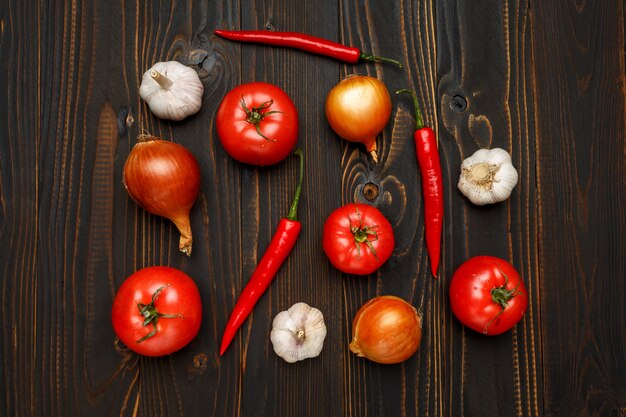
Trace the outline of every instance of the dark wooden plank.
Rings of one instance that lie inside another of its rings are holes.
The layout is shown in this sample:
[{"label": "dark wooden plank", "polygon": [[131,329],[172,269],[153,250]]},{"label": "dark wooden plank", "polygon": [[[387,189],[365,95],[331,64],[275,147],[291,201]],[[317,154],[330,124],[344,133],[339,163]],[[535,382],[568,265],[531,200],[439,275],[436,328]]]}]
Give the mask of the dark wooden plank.
[{"label": "dark wooden plank", "polygon": [[368,203],[363,193],[365,184],[371,183],[378,187],[378,197],[370,203],[379,208],[392,224],[396,238],[396,248],[392,257],[378,272],[368,277],[346,277],[343,286],[345,315],[343,324],[346,342],[350,338],[352,319],[363,303],[376,296],[389,294],[401,297],[416,307],[423,316],[423,337],[420,349],[416,355],[399,365],[380,365],[356,356],[345,347],[343,353],[345,364],[344,415],[406,416],[430,413],[436,415],[440,413],[443,386],[442,369],[445,349],[440,342],[437,323],[442,313],[442,282],[431,277],[424,240],[421,186],[413,139],[414,123],[412,102],[403,96],[397,96],[393,93],[400,88],[410,88],[417,92],[427,120],[436,126],[437,110],[435,105],[436,83],[435,2],[395,2],[341,2],[342,36],[344,41],[374,54],[398,58],[405,63],[404,71],[388,65],[369,65],[357,68],[346,67],[342,75],[361,73],[376,77],[385,83],[392,97],[393,109],[392,119],[378,139],[380,163],[374,163],[359,145],[343,143],[344,155],[342,162],[342,204],[356,201]]},{"label": "dark wooden plank", "polygon": [[[236,248],[227,251],[229,236],[238,234],[238,224],[228,217],[238,218],[238,199],[221,200],[215,196],[232,194],[239,181],[238,171],[215,163],[210,127],[225,72],[216,70],[219,65],[228,65],[228,59],[220,59],[220,50],[212,50],[202,69],[206,84],[207,111],[180,125],[155,120],[137,94],[141,74],[157,60],[178,59],[184,62],[194,61],[198,49],[211,46],[204,26],[210,23],[205,4],[182,2],[172,4],[106,3],[72,3],[38,4],[32,9],[19,2],[3,3],[2,38],[6,75],[1,79],[9,100],[3,101],[9,132],[2,143],[3,181],[2,190],[4,211],[2,241],[7,250],[3,252],[3,316],[14,324],[3,328],[2,415],[189,415],[208,408],[215,415],[233,415],[237,404],[228,400],[230,374],[217,363],[217,335],[228,307],[222,303],[231,287],[226,279],[238,265]],[[207,306],[202,334],[185,350],[172,357],[160,359],[139,358],[115,343],[108,316],[115,289],[134,269],[155,264],[167,264],[181,268],[197,279]],[[202,195],[192,213],[192,227],[196,235],[193,258],[187,259],[176,251],[177,232],[168,221],[146,214],[129,199],[121,184],[121,169],[138,133],[144,130],[184,144],[197,155],[204,173]],[[104,140],[117,139],[118,126],[121,134],[115,160],[111,161],[110,148],[100,147]],[[199,388],[212,387],[209,393],[198,394]]]},{"label": "dark wooden plank", "polygon": [[[0,66],[4,75],[0,76],[0,89],[2,93],[0,121],[1,138],[0,145],[0,244],[1,291],[0,314],[3,323],[0,335],[0,412],[4,415],[25,415],[36,408],[35,399],[41,395],[42,389],[36,387],[36,368],[37,339],[32,329],[41,324],[40,312],[24,295],[37,298],[38,282],[35,272],[37,248],[38,225],[36,220],[39,207],[38,183],[39,179],[37,171],[31,168],[30,161],[36,161],[39,157],[37,144],[42,130],[42,113],[39,107],[39,94],[37,66],[31,64],[40,62],[37,53],[41,40],[35,32],[28,37],[22,37],[26,27],[36,25],[40,9],[35,9],[28,13],[21,12],[15,3],[3,2],[0,6]],[[15,82],[18,75],[22,82]]]},{"label": "dark wooden plank", "polygon": [[[130,24],[125,42],[138,45],[128,59],[138,71],[131,77],[138,81],[143,72],[155,62],[175,59],[197,67],[205,86],[202,111],[181,123],[173,123],[156,119],[136,95],[137,84],[129,88],[139,110],[139,124],[135,133],[147,129],[167,139],[183,144],[197,156],[202,174],[201,194],[191,213],[192,229],[194,233],[194,252],[188,259],[176,251],[177,232],[168,221],[147,214],[130,203],[126,211],[129,219],[135,220],[127,225],[126,238],[133,243],[134,257],[125,262],[133,268],[155,264],[166,264],[180,268],[196,280],[204,303],[203,325],[197,338],[183,351],[164,359],[141,358],[138,366],[139,374],[135,389],[137,413],[150,416],[199,415],[232,416],[240,414],[240,402],[234,394],[238,375],[237,370],[221,363],[218,352],[221,334],[231,306],[226,300],[235,292],[232,277],[240,275],[242,255],[237,240],[240,235],[240,185],[242,178],[239,168],[230,164],[221,149],[213,125],[217,106],[233,79],[238,80],[238,61],[231,50],[213,38],[211,31],[225,20],[237,15],[236,4],[189,2],[131,4],[126,19]],[[135,141],[132,136],[127,153]],[[217,14],[213,10],[221,10],[225,15]],[[128,409],[129,416],[135,410]]]},{"label": "dark wooden plank", "polygon": [[626,122],[626,74],[624,62],[624,3],[620,1],[552,3],[531,3],[534,20],[533,40],[535,61],[538,189],[541,220],[541,269],[542,279],[541,306],[543,335],[545,415],[591,416],[622,415],[626,412],[626,331],[623,301],[626,290],[625,236],[626,232],[626,161],[624,157]]},{"label": "dark wooden plank", "polygon": [[[341,416],[341,375],[329,378],[329,372],[339,372],[340,325],[341,307],[339,296],[340,280],[332,270],[321,249],[321,232],[324,219],[340,197],[339,146],[330,135],[323,111],[325,95],[336,81],[341,64],[329,59],[294,50],[256,45],[240,45],[241,82],[264,81],[280,86],[292,99],[298,109],[300,129],[297,146],[304,151],[306,175],[298,214],[303,228],[296,247],[240,332],[240,336],[223,361],[239,371],[242,379],[235,394],[240,401],[242,415],[313,415]],[[242,202],[242,274],[234,279],[237,289],[243,288],[270,241],[280,218],[286,215],[294,192],[297,178],[297,159],[291,157],[273,166],[260,168],[236,164],[246,178],[241,182]],[[274,354],[269,338],[273,317],[300,300],[320,309],[326,318],[328,333],[321,356],[313,360],[289,365]],[[241,29],[258,29],[300,31],[331,39],[337,36],[336,7],[329,2],[301,3],[282,1],[263,3],[246,1],[241,3]]]},{"label": "dark wooden plank", "polygon": [[[10,0],[0,3],[0,295],[0,416],[88,415],[93,416],[320,416],[497,416],[626,415],[626,371],[624,314],[625,181],[626,77],[623,2],[405,1],[273,2],[235,1],[187,2],[25,2]],[[306,153],[307,174],[299,213],[304,227],[296,248],[223,357],[217,354],[222,332],[235,301],[266,248],[280,218],[285,215],[296,183],[297,165],[294,157],[272,167],[258,168],[237,163],[222,150],[213,122],[222,96],[238,83],[264,80],[284,87],[299,108],[301,132],[298,144]],[[117,342],[109,321],[110,308],[117,286],[137,268],[159,264],[178,267],[197,280],[205,308],[201,333],[186,349],[164,358],[139,357]],[[178,233],[169,221],[144,212],[127,196],[121,181],[121,168],[139,133],[146,131],[187,146],[197,157],[203,173],[201,195],[191,213],[195,251],[189,259],[177,251]],[[487,253],[510,260],[523,275],[531,298],[525,318],[513,331],[492,339],[463,328],[450,313],[447,292],[451,274],[466,258]],[[397,247],[388,264],[370,277],[345,276],[329,264],[320,245],[323,222],[336,207],[356,200],[378,206],[394,225]],[[397,294],[414,304],[424,315],[424,335],[419,353],[401,366],[382,366],[357,357],[348,350],[352,317],[366,300],[380,294]],[[378,139],[380,164],[373,163],[360,146],[340,140],[326,123],[323,106],[326,93],[344,77],[357,72],[382,78],[393,95],[393,118]],[[426,117],[438,132],[446,193],[446,219],[440,280],[431,279],[424,240],[420,175],[414,155],[412,102],[392,92],[405,87],[416,89]],[[201,113],[177,124],[156,119],[137,94],[142,73],[155,62],[173,59],[196,67],[206,87]],[[404,70],[378,64],[349,65],[298,51],[228,42],[211,35],[216,27],[300,31],[357,46],[369,52],[403,59]],[[521,179],[510,200],[492,207],[473,207],[456,189],[460,161],[478,148],[490,146],[510,150]],[[320,358],[289,365],[275,355],[268,337],[274,315],[301,300],[324,311],[329,332]],[[377,186],[379,195],[369,202],[364,195],[365,184]]]},{"label": "dark wooden plank", "polygon": [[[521,274],[531,295],[528,309],[522,322],[512,331],[497,337],[486,337],[463,327],[448,312],[441,329],[449,348],[445,376],[450,387],[447,400],[443,405],[445,415],[540,415],[542,410],[539,306],[537,302],[539,289],[537,234],[538,228],[535,200],[534,121],[530,17],[525,2],[462,2],[452,1],[438,4],[437,36],[440,124],[440,142],[443,149],[448,193],[446,237],[448,280],[456,267],[472,256],[483,255],[496,256],[510,261]],[[481,148],[503,148],[509,152],[519,173],[519,182],[510,199],[503,203],[487,207],[475,207],[456,189],[462,160]]]}]

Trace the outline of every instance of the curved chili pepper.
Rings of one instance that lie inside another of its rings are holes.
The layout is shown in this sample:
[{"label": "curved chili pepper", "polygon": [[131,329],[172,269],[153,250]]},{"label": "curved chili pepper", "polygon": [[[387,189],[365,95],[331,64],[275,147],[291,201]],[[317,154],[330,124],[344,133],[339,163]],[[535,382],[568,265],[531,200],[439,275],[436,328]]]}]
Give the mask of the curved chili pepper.
[{"label": "curved chili pepper", "polygon": [[301,224],[297,219],[297,208],[301,193],[304,170],[304,159],[302,151],[298,149],[294,152],[300,158],[300,170],[298,183],[292,203],[287,216],[281,219],[268,248],[258,264],[249,281],[243,290],[231,314],[223,335],[219,355],[223,355],[240,327],[249,315],[257,302],[273,280],[277,272],[296,244],[301,228]]},{"label": "curved chili pepper", "polygon": [[355,64],[361,61],[377,61],[391,63],[396,65],[402,69],[402,65],[399,61],[383,57],[367,54],[354,47],[350,47],[331,41],[321,38],[295,32],[283,32],[263,30],[237,31],[219,30],[215,30],[214,33],[219,36],[226,39],[241,42],[263,44],[293,48],[312,53],[333,58],[345,62]]},{"label": "curved chili pepper", "polygon": [[425,230],[426,244],[430,259],[432,275],[436,278],[440,257],[444,210],[443,197],[443,185],[441,168],[436,135],[432,128],[424,125],[416,94],[412,91],[402,88],[395,93],[408,93],[412,95],[414,103],[416,124],[414,136],[417,158],[421,173],[424,202]]}]

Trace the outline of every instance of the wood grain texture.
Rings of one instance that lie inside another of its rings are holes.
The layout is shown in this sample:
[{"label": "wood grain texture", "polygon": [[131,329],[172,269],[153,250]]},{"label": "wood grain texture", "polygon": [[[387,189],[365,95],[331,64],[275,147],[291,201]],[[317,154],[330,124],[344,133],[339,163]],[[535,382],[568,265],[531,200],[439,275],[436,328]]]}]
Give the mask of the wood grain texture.
[{"label": "wood grain texture", "polygon": [[429,273],[428,259],[423,238],[423,208],[420,177],[415,155],[413,139],[414,122],[411,102],[393,93],[400,88],[410,88],[417,92],[427,120],[436,124],[434,109],[436,78],[435,15],[434,2],[400,2],[393,5],[380,2],[341,2],[342,41],[374,54],[399,58],[406,65],[404,72],[392,66],[379,64],[356,68],[346,67],[341,77],[356,73],[362,73],[379,78],[386,84],[392,96],[394,111],[390,123],[378,138],[379,163],[375,164],[360,147],[344,143],[342,191],[342,205],[354,201],[367,202],[362,192],[365,183],[373,183],[379,187],[379,197],[372,202],[392,223],[396,237],[396,248],[392,257],[379,271],[368,278],[353,277],[344,281],[342,290],[345,295],[344,333],[346,340],[350,339],[352,319],[360,307],[368,300],[378,295],[394,294],[413,304],[424,317],[424,337],[419,351],[414,360],[392,366],[383,366],[357,357],[346,348],[343,353],[344,367],[347,371],[344,393],[344,415],[361,416],[371,413],[382,416],[407,416],[428,413],[439,413],[441,392],[437,382],[442,376],[440,341],[434,336],[440,328],[430,325],[442,311],[441,281],[434,281]]},{"label": "wood grain texture", "polygon": [[[525,3],[515,1],[499,2],[453,2],[439,10],[438,53],[439,103],[442,119],[440,134],[448,180],[449,199],[447,220],[450,234],[448,264],[452,271],[471,256],[492,255],[508,260],[517,268],[525,281],[531,300],[523,322],[511,332],[498,337],[486,338],[460,326],[453,320],[446,322],[445,329],[451,348],[447,371],[450,385],[463,387],[458,391],[452,390],[444,415],[538,415],[542,407],[541,385],[542,369],[539,323],[540,304],[536,302],[540,285],[538,273],[537,218],[535,189],[534,118],[532,80],[531,17]],[[504,148],[510,153],[521,180],[509,200],[501,204],[484,207],[472,206],[456,188],[461,162],[479,148]],[[454,105],[455,96],[468,101],[464,112]]]},{"label": "wood grain texture", "polygon": [[[624,4],[618,0],[546,2],[425,0],[245,1],[70,0],[53,2],[6,0],[0,4],[0,315],[0,416],[325,416],[626,416],[625,296],[626,288],[626,87]],[[286,215],[297,181],[297,161],[293,156],[271,167],[255,167],[234,162],[221,147],[214,123],[221,97],[234,86],[253,80],[277,84],[292,97],[299,111],[300,131],[298,145],[306,154],[306,175],[299,212],[303,227],[298,243],[224,356],[217,354],[222,332],[234,303],[268,245],[280,218]],[[164,358],[139,357],[117,341],[109,320],[114,293],[131,272],[150,265],[170,265],[195,278],[205,305],[200,335],[185,349]],[[127,196],[122,183],[122,167],[139,134],[146,132],[183,144],[197,156],[202,174],[201,194],[191,213],[195,252],[189,259],[177,251],[177,229],[167,220],[146,213]],[[509,260],[523,276],[531,298],[524,319],[511,333],[488,338],[464,328],[450,313],[447,290],[452,273],[468,257],[485,253]],[[335,208],[355,200],[377,206],[393,224],[397,243],[392,257],[376,274],[360,278],[339,273],[328,261],[320,245],[324,220]],[[364,302],[379,294],[398,294],[423,313],[423,337],[419,353],[403,364],[385,367],[355,356],[348,350],[353,315]],[[381,161],[376,165],[360,145],[339,140],[324,119],[325,94],[343,78],[360,72],[383,79],[392,94],[393,114],[377,141]],[[445,188],[445,220],[440,279],[432,280],[425,244],[421,179],[414,152],[412,102],[392,93],[399,88],[415,89],[427,121],[438,133]],[[141,76],[155,61],[178,60],[196,69],[206,87],[201,112],[175,124],[155,118],[137,94]],[[212,35],[217,28],[301,31],[404,61],[404,70],[382,64],[350,65],[299,51],[229,42]],[[501,147],[509,151],[521,178],[509,201],[490,207],[474,207],[456,189],[461,161],[480,147]],[[323,311],[329,331],[320,357],[289,365],[275,355],[268,337],[274,316],[300,300]]]},{"label": "wood grain texture", "polygon": [[[533,3],[537,29],[534,38],[535,54],[538,193],[541,222],[542,329],[544,344],[546,414],[580,416],[624,415],[626,399],[626,309],[622,308],[624,298],[626,214],[624,200],[626,192],[626,69],[624,63],[624,2],[568,2],[550,6]],[[563,392],[562,400],[555,401],[554,391]],[[555,79],[547,74],[560,74]]]}]

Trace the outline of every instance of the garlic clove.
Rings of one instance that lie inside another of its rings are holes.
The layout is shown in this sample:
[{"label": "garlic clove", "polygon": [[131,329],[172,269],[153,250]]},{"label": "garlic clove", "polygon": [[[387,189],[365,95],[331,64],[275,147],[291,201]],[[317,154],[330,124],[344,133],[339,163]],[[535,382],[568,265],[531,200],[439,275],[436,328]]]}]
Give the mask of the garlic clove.
[{"label": "garlic clove", "polygon": [[323,343],[327,333],[327,329],[321,311],[304,303],[296,303],[286,311],[281,312],[275,317],[270,337],[275,353],[289,363],[291,363],[318,356],[323,348]]},{"label": "garlic clove", "polygon": [[201,108],[204,89],[196,71],[176,61],[160,62],[155,64],[143,74],[139,94],[146,102],[153,113],[159,118],[178,121],[198,112]]},{"label": "garlic clove", "polygon": [[513,166],[509,153],[502,149],[498,148],[491,149],[480,149],[471,156],[465,159],[461,166],[461,172],[458,184],[459,190],[473,203],[477,205],[482,205],[491,204],[503,201],[507,199],[518,182],[518,175],[517,171]]}]

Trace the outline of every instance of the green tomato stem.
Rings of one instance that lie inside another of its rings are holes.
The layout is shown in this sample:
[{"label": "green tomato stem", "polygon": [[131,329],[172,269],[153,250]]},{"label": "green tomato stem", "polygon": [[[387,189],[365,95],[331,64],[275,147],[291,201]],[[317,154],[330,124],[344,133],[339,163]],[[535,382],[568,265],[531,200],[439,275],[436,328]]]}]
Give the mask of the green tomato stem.
[{"label": "green tomato stem", "polygon": [[164,314],[159,312],[155,306],[155,302],[163,289],[169,286],[170,283],[159,288],[154,292],[150,303],[148,304],[139,303],[138,308],[140,313],[144,319],[143,326],[153,325],[152,331],[138,340],[137,343],[141,343],[157,334],[157,330],[158,318],[178,318],[183,317],[179,314]]},{"label": "green tomato stem", "polygon": [[516,296],[520,294],[519,287],[519,282],[513,289],[509,290],[506,288],[508,283],[508,276],[501,271],[500,271],[505,278],[505,282],[502,286],[493,288],[491,289],[491,293],[492,301],[500,306],[501,310],[490,320],[485,327],[485,330],[504,313],[505,310],[508,305],[508,302]]},{"label": "green tomato stem", "polygon": [[260,123],[266,116],[277,113],[283,113],[280,111],[263,111],[270,108],[273,104],[273,100],[269,100],[256,107],[252,107],[252,109],[249,109],[242,95],[240,102],[244,111],[246,114],[246,121],[254,125],[259,136],[269,141],[275,142],[275,139],[271,139],[265,136],[261,131],[260,127]]},{"label": "green tomato stem", "polygon": [[355,243],[357,249],[357,253],[360,257],[360,244],[365,243],[371,251],[375,258],[378,260],[378,257],[369,237],[370,236],[374,236],[374,241],[378,239],[378,236],[376,230],[373,230],[377,227],[376,225],[372,226],[363,225],[363,221],[361,217],[361,213],[357,210],[357,214],[359,217],[359,224],[356,226],[352,224],[352,220],[350,217],[349,219],[351,227],[351,231],[354,237]]}]

